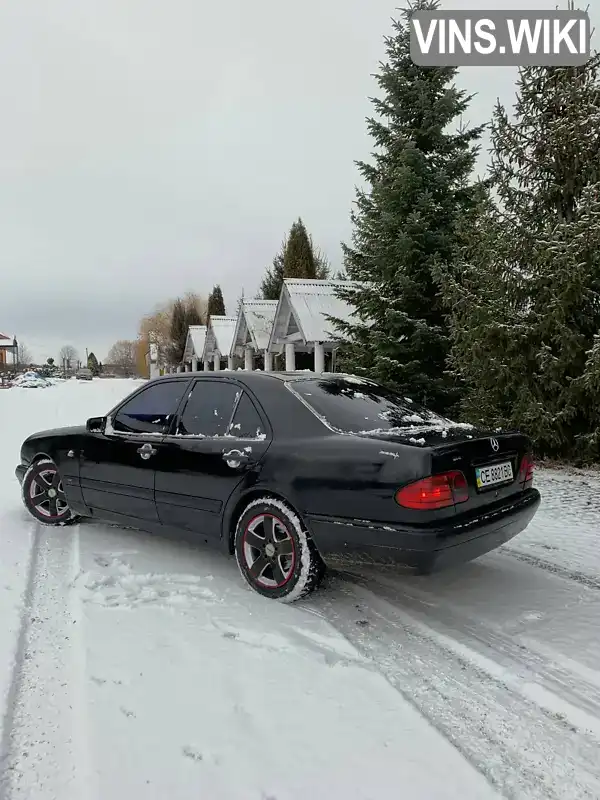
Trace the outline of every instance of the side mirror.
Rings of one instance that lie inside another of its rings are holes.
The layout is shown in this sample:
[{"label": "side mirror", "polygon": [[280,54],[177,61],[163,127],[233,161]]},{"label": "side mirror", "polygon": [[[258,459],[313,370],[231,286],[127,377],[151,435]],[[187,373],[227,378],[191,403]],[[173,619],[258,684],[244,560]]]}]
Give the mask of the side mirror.
[{"label": "side mirror", "polygon": [[86,428],[87,432],[94,433],[103,433],[105,428],[106,422],[106,417],[94,417],[88,419],[86,423]]}]

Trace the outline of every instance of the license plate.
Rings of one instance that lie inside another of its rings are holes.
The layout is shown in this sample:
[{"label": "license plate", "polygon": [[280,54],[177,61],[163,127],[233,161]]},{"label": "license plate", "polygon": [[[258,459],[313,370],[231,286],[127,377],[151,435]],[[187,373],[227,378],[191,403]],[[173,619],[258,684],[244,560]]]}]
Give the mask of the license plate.
[{"label": "license plate", "polygon": [[491,486],[512,481],[514,476],[511,462],[505,462],[484,467],[480,467],[476,468],[476,481],[478,489],[484,489]]}]

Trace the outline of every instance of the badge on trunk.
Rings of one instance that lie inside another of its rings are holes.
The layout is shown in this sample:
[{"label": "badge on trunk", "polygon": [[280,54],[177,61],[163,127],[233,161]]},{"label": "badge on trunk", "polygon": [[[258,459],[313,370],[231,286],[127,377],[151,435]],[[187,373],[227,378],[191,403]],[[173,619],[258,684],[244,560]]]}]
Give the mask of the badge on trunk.
[{"label": "badge on trunk", "polygon": [[493,451],[496,452],[498,451],[500,446],[498,440],[494,438],[490,438],[490,443]]}]

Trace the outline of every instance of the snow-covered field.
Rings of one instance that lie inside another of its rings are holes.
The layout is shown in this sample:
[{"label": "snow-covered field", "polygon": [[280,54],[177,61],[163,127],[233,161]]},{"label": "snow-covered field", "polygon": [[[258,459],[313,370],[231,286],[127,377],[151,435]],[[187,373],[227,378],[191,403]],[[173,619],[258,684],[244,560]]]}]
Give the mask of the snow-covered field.
[{"label": "snow-covered field", "polygon": [[301,604],[287,606],[263,599],[244,586],[234,562],[217,552],[106,525],[88,523],[57,530],[37,525],[22,508],[14,472],[21,440],[33,430],[80,422],[105,412],[136,385],[131,381],[97,380],[91,383],[66,382],[44,390],[14,388],[0,393],[0,800],[19,798],[71,800],[300,800],[434,800],[438,798],[600,798],[600,478],[592,473],[543,472],[537,478],[544,504],[530,529],[501,551],[455,570],[425,579],[374,570],[358,575],[330,575],[321,591]]}]

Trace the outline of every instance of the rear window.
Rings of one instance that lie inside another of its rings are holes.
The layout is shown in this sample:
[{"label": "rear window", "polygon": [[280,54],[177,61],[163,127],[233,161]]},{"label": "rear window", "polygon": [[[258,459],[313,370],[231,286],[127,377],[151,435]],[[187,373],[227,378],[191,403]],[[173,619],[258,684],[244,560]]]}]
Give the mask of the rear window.
[{"label": "rear window", "polygon": [[291,387],[332,427],[345,433],[385,433],[396,430],[406,433],[445,428],[455,424],[382,386],[358,379],[341,378],[321,380],[305,380],[294,382]]}]

